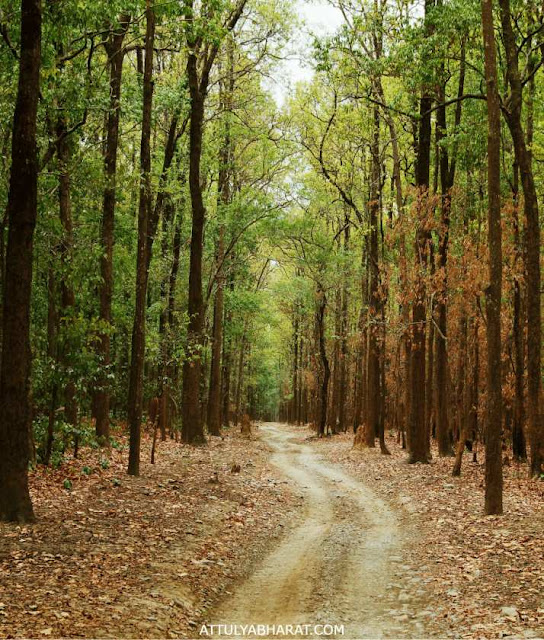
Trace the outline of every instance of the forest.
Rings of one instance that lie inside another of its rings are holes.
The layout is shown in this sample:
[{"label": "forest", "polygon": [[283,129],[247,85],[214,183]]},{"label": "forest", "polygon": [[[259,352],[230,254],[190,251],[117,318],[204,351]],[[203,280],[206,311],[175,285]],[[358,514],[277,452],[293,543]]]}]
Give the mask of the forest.
[{"label": "forest", "polygon": [[[543,572],[544,423],[542,347],[541,206],[544,193],[544,8],[533,0],[331,0],[327,5],[293,0],[0,0],[0,290],[0,495],[1,637],[202,637],[202,621],[269,623],[314,622],[354,624],[345,637],[539,637],[544,634]],[[339,576],[349,566],[342,588],[322,578],[324,592],[310,607],[294,595],[318,584],[321,569],[302,557],[313,540]],[[483,564],[464,587],[437,572],[459,563],[470,548]],[[395,558],[413,555],[399,567],[427,567],[420,537],[441,561],[420,578],[394,574]],[[160,592],[171,604],[142,626],[121,624],[144,615]],[[304,23],[303,4],[307,13],[335,15],[339,26],[313,30]],[[224,539],[228,551],[196,558],[180,573],[199,540],[208,553],[213,539]],[[59,589],[73,582],[81,608],[61,611]],[[89,605],[115,582],[119,591],[101,617]],[[447,611],[440,621],[420,581],[438,583],[433,603]],[[482,594],[481,618],[473,610],[472,580]],[[138,600],[147,580],[157,581],[157,595]],[[366,539],[374,538],[380,567],[364,551]],[[178,542],[188,529],[201,527],[188,544]],[[167,548],[163,568],[149,558]],[[59,579],[39,580],[55,564]],[[344,592],[346,610],[329,602]],[[512,570],[502,568],[511,553],[518,559]],[[248,605],[257,591],[268,605]],[[113,566],[126,547],[124,571]],[[374,603],[361,619],[360,600]],[[334,561],[344,543],[349,560]],[[303,71],[289,80],[293,59]],[[318,545],[318,522],[329,531]],[[95,542],[103,555],[92,561]]]}]

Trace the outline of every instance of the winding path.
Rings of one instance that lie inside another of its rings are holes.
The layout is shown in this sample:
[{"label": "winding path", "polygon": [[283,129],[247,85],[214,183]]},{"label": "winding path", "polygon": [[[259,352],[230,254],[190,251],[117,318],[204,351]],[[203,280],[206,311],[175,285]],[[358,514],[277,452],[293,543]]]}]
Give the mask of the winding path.
[{"label": "winding path", "polygon": [[323,461],[311,446],[296,441],[296,433],[285,425],[266,423],[261,429],[262,436],[274,450],[272,461],[305,497],[300,521],[262,561],[253,574],[235,590],[231,596],[220,604],[211,617],[214,624],[242,625],[261,624],[278,624],[344,625],[344,638],[415,638],[424,636],[423,625],[418,617],[417,588],[409,580],[409,568],[402,564],[403,535],[395,513],[369,488],[349,475],[341,467]]}]

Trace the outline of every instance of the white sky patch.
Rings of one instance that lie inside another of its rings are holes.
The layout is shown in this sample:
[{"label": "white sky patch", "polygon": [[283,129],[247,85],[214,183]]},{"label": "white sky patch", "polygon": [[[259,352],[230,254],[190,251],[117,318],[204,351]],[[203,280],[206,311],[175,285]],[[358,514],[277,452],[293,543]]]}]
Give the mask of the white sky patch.
[{"label": "white sky patch", "polygon": [[303,24],[302,29],[295,33],[290,44],[291,52],[287,59],[277,67],[269,86],[278,105],[283,104],[290,90],[299,81],[312,79],[313,71],[311,64],[311,56],[312,52],[311,45],[314,36],[323,37],[331,35],[340,27],[344,20],[341,11],[324,0],[298,0],[294,6]]}]

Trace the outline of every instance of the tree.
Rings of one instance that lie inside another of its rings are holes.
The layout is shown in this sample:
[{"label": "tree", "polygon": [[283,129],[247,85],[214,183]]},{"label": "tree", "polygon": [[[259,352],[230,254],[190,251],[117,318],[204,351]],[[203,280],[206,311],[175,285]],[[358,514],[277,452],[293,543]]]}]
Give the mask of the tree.
[{"label": "tree", "polygon": [[[200,396],[204,318],[204,304],[202,290],[203,235],[206,211],[203,199],[200,174],[205,106],[211,73],[223,38],[206,41],[200,33],[201,26],[195,15],[195,6],[193,0],[187,0],[184,5],[186,41],[189,49],[186,70],[190,96],[189,167],[189,186],[191,199],[192,221],[188,299],[188,315],[189,319],[186,357],[183,366],[182,411],[182,436],[184,441],[190,443],[204,442],[204,436]],[[234,29],[244,9],[246,0],[241,0],[228,11],[226,16],[212,14],[218,25],[220,32],[227,33]],[[201,21],[207,12],[203,7]]]},{"label": "tree", "polygon": [[28,468],[31,421],[30,384],[31,353],[30,348],[30,306],[33,254],[33,238],[37,214],[37,187],[38,167],[36,137],[41,57],[41,4],[39,0],[21,0],[21,41],[17,97],[13,121],[11,173],[7,209],[9,225],[3,300],[3,344],[0,374],[0,520],[8,521],[31,522],[34,517],[28,486]]},{"label": "tree", "polygon": [[528,429],[531,448],[530,461],[530,474],[539,477],[543,470],[544,458],[544,428],[542,408],[542,376],[541,361],[542,339],[541,301],[540,246],[540,233],[538,201],[534,178],[531,153],[527,145],[526,135],[522,123],[523,84],[519,68],[519,50],[514,33],[509,0],[499,0],[503,39],[506,57],[506,76],[510,91],[504,112],[514,146],[515,160],[520,173],[524,197],[524,206],[527,236],[526,246],[527,298],[527,322],[528,342],[527,346],[528,420]]},{"label": "tree", "polygon": [[101,231],[102,254],[100,264],[102,282],[100,288],[100,320],[108,327],[98,336],[97,351],[101,360],[101,375],[93,395],[92,413],[95,420],[96,434],[104,444],[109,439],[110,399],[108,375],[111,362],[111,347],[110,330],[112,318],[114,229],[116,197],[116,182],[120,116],[120,106],[123,65],[125,50],[123,44],[130,22],[130,17],[126,14],[121,14],[117,27],[113,27],[103,43],[108,57],[109,73],[109,110],[107,116],[104,167],[105,184],[103,197]]},{"label": "tree", "polygon": [[[225,224],[220,220],[217,244],[217,263],[215,276],[216,284],[216,290],[214,302],[213,319],[212,356],[211,360],[207,415],[207,425],[209,433],[213,435],[220,435],[221,423],[221,408],[222,370],[221,362],[223,338],[224,293]],[[218,192],[218,215],[224,216],[225,212],[221,210],[230,204],[231,196],[231,178],[232,146],[230,128],[230,122],[232,106],[232,96],[234,88],[234,76],[233,43],[229,39],[228,46],[228,65],[227,78],[221,90],[220,102],[224,113],[224,136],[219,155]]]},{"label": "tree", "polygon": [[[415,255],[417,278],[415,297],[412,307],[412,334],[410,340],[411,368],[410,373],[411,395],[408,438],[409,461],[413,463],[420,462],[428,462],[427,427],[425,420],[425,381],[427,305],[424,272],[428,266],[430,234],[426,227],[426,219],[429,213],[430,158],[431,138],[431,116],[432,98],[429,87],[424,87],[420,101],[417,152],[415,173],[416,195],[416,206],[418,221],[415,244]],[[425,0],[426,33],[429,31],[428,15],[434,4],[433,0]]]},{"label": "tree", "polygon": [[128,403],[128,418],[130,433],[130,447],[128,473],[135,476],[139,475],[141,424],[143,393],[143,372],[145,352],[145,320],[150,248],[148,239],[153,237],[150,225],[152,199],[151,182],[151,129],[153,86],[153,60],[155,29],[155,15],[152,0],[146,0],[145,62],[143,84],[143,109],[140,158],[141,175],[140,182],[138,224],[138,242],[136,276],[136,291],[135,308],[132,338],[132,346]]},{"label": "tree", "polygon": [[488,127],[487,147],[488,151],[488,233],[489,255],[489,284],[487,288],[486,306],[487,316],[487,382],[488,386],[486,444],[485,501],[485,513],[489,515],[502,513],[502,474],[501,441],[502,420],[501,339],[502,255],[500,159],[500,105],[497,82],[496,52],[493,19],[493,0],[482,0],[481,7],[487,99]]}]

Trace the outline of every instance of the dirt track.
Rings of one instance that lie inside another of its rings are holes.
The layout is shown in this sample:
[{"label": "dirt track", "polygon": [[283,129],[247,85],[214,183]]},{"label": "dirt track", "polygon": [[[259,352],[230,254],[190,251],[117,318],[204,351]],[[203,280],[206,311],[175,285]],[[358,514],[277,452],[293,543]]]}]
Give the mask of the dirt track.
[{"label": "dirt track", "polygon": [[418,584],[410,580],[410,567],[404,566],[402,553],[405,539],[395,514],[372,490],[337,467],[323,461],[311,446],[297,441],[297,433],[285,425],[265,424],[261,430],[262,436],[274,450],[272,460],[304,496],[304,511],[299,522],[261,563],[253,574],[232,593],[210,616],[210,623],[231,625],[272,624],[344,625],[344,638],[372,638],[425,637],[420,603],[424,593]]}]

